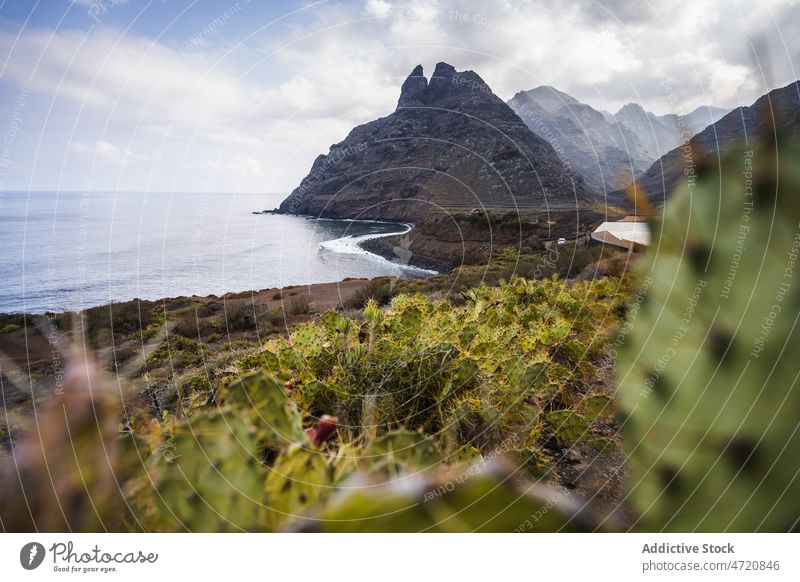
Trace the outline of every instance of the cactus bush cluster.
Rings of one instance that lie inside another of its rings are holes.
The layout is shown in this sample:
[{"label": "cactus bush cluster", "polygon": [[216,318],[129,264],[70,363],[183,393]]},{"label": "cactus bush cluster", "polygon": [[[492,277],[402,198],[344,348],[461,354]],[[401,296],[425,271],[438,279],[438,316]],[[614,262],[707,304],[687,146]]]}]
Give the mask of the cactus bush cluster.
[{"label": "cactus bush cluster", "polygon": [[[448,475],[469,474],[469,487],[491,491],[491,503],[481,509],[488,519],[496,502],[513,505],[518,497],[526,508],[548,501],[530,490],[530,478],[546,476],[554,460],[544,445],[566,447],[579,440],[600,447],[617,446],[608,433],[612,415],[611,396],[593,385],[594,369],[607,358],[605,337],[617,324],[622,301],[619,279],[605,279],[568,285],[558,280],[529,281],[517,278],[499,287],[470,289],[461,306],[411,295],[398,296],[384,309],[369,301],[360,318],[349,318],[333,310],[294,329],[288,338],[272,339],[238,364],[245,374],[230,384],[216,387],[212,404],[187,409],[187,419],[155,422],[131,438],[132,447],[148,471],[131,489],[132,501],[146,530],[271,531],[290,528],[337,529],[338,517],[325,518],[325,508],[358,505],[349,495],[369,497],[369,489],[405,482],[424,497],[421,486],[448,479]],[[506,529],[513,514],[483,523],[467,515],[439,525],[435,512],[420,521],[409,516],[406,529]],[[498,464],[502,456],[512,461],[511,480],[496,490],[489,485],[498,473],[487,470],[489,459]],[[458,495],[446,490],[447,506],[467,503],[469,495],[459,489]],[[371,521],[375,529],[392,529],[390,522]],[[428,509],[442,508],[445,498],[437,498]],[[482,471],[469,470],[478,463]]]}]

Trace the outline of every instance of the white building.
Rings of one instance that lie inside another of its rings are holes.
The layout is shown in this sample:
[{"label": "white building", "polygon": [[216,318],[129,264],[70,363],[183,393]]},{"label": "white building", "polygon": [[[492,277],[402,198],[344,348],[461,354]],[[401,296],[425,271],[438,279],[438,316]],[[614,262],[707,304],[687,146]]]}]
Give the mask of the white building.
[{"label": "white building", "polygon": [[650,234],[647,222],[621,221],[604,222],[591,234],[591,238],[604,243],[618,246],[633,251],[650,244]]}]

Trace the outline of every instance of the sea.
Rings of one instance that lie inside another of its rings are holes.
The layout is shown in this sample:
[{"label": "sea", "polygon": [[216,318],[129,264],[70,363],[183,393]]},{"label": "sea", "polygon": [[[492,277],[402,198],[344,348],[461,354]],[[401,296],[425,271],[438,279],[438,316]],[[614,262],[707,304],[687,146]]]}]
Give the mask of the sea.
[{"label": "sea", "polygon": [[220,295],[231,292],[338,281],[350,277],[374,277],[384,275],[412,278],[434,273],[404,263],[402,251],[393,261],[366,251],[358,244],[368,239],[405,233],[412,225],[371,221],[337,220],[253,213],[277,207],[285,194],[96,192],[5,192],[0,195],[0,313],[78,310],[112,302],[191,295]]}]

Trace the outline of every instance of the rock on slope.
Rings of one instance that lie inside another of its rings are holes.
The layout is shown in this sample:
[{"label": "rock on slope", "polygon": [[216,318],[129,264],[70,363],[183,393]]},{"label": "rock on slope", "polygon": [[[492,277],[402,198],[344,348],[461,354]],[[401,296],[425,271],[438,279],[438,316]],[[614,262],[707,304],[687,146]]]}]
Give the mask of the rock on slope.
[{"label": "rock on slope", "polygon": [[783,88],[776,89],[761,97],[751,106],[737,108],[693,137],[687,144],[674,148],[654,163],[637,182],[653,203],[663,204],[668,193],[672,192],[681,180],[693,180],[693,173],[698,160],[705,153],[714,152],[738,142],[745,143],[753,136],[763,132],[767,124],[776,123],[794,139],[800,139],[800,82],[795,81]]},{"label": "rock on slope", "polygon": [[574,208],[591,202],[591,197],[581,178],[564,165],[550,144],[530,131],[516,114],[472,71],[458,72],[449,64],[439,63],[429,81],[423,74],[422,66],[417,66],[403,84],[396,111],[388,116],[354,128],[343,142],[331,146],[329,153],[316,159],[310,172],[279,208],[279,212],[329,217],[423,221],[432,212],[445,208],[449,210],[484,208],[512,210],[518,206],[537,209]]}]

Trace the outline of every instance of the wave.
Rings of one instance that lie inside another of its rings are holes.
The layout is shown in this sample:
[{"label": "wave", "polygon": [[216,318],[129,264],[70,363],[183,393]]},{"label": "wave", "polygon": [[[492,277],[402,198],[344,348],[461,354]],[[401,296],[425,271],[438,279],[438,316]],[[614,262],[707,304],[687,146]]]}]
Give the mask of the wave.
[{"label": "wave", "polygon": [[[336,253],[343,254],[367,256],[373,261],[392,266],[405,272],[426,275],[432,275],[439,273],[433,270],[423,268],[390,260],[380,255],[368,251],[360,245],[367,241],[392,236],[399,236],[409,233],[413,227],[413,224],[401,224],[404,228],[404,230],[386,233],[376,233],[361,235],[350,235],[320,243],[320,248]],[[368,221],[379,223],[382,221]],[[409,259],[411,254],[409,251],[408,257]]]}]

